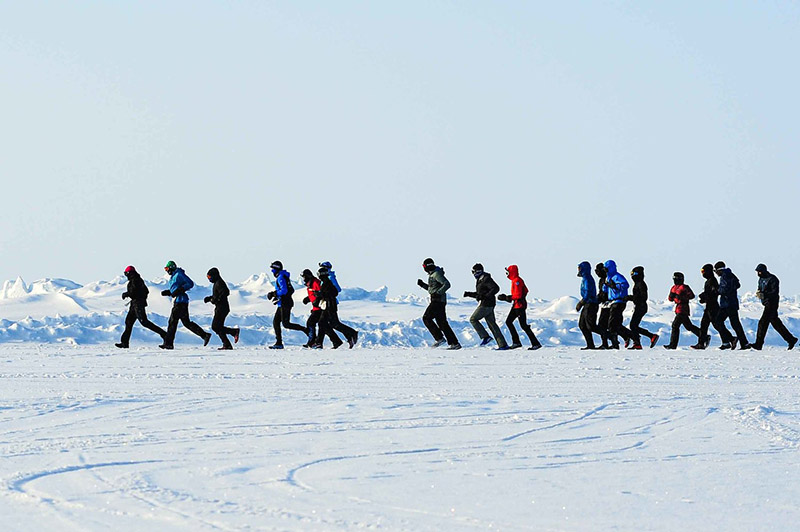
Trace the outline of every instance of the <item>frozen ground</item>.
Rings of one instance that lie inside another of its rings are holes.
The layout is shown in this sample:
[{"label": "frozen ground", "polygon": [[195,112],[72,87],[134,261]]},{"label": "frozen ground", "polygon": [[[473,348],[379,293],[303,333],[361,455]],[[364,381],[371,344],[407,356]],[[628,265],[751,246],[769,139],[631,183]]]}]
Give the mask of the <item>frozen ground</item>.
[{"label": "frozen ground", "polygon": [[549,347],[536,352],[469,349],[456,352],[389,348],[276,352],[253,346],[224,353],[182,345],[169,354],[145,345],[125,352],[102,346],[0,345],[0,519],[4,530],[338,530],[362,528],[392,530],[796,530],[800,517],[800,410],[798,353],[775,349],[742,352],[702,351],[583,352],[573,347]]}]

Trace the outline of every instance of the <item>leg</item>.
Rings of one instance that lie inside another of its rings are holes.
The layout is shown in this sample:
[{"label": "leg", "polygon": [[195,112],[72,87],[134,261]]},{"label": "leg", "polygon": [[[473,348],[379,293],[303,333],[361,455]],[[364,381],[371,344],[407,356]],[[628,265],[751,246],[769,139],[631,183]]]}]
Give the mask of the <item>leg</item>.
[{"label": "leg", "polygon": [[273,326],[274,332],[276,339],[276,345],[282,345],[282,335],[281,331],[282,313],[282,307],[277,307],[276,310],[273,321]]},{"label": "leg", "polygon": [[480,322],[480,320],[486,318],[486,307],[478,306],[475,310],[471,316],[469,320],[471,324],[482,341],[489,339],[489,335],[483,326]]},{"label": "leg", "polygon": [[700,338],[702,339],[706,337],[708,333],[709,327],[711,323],[711,315],[710,310],[707,303],[701,319],[700,326]]},{"label": "leg", "polygon": [[144,306],[136,306],[136,316],[141,325],[149,330],[153,331],[160,336],[163,340],[166,335],[165,331],[156,325],[147,318],[146,310]]},{"label": "leg", "polygon": [[724,313],[722,319],[724,320],[727,315],[731,325],[734,330],[739,341],[740,346],[745,347],[749,345],[749,343],[739,317],[737,309],[727,308],[729,309],[721,309]]},{"label": "leg", "polygon": [[446,308],[445,303],[442,303],[438,314],[436,319],[439,327],[443,333],[447,341],[450,346],[460,345],[460,344],[454,332],[449,324],[448,320],[446,316]]},{"label": "leg", "polygon": [[721,309],[717,308],[711,310],[711,322],[714,328],[720,336],[723,345],[730,344],[733,340],[733,336],[727,328],[724,323],[724,319],[720,319],[722,315]]},{"label": "leg", "polygon": [[317,326],[320,322],[322,315],[322,310],[312,310],[312,311],[307,321],[306,326],[309,331],[309,339],[306,345],[310,346],[316,344],[317,339],[322,340],[322,333],[321,331],[318,339],[317,332]]},{"label": "leg", "polygon": [[598,323],[598,327],[602,340],[602,345],[603,349],[608,348],[609,334],[610,307],[604,307],[600,309]]},{"label": "leg", "polygon": [[679,343],[680,333],[680,328],[683,322],[682,318],[683,316],[679,314],[676,314],[672,322],[670,340],[668,347],[672,349],[676,349]]},{"label": "leg", "polygon": [[135,309],[132,302],[125,319],[125,328],[122,335],[120,342],[123,346],[128,346],[134,324],[137,318]]},{"label": "leg", "polygon": [[[595,348],[592,332],[596,324],[593,325],[590,320],[591,309],[591,304],[582,307],[579,319],[579,327],[584,336],[587,348],[591,350]],[[594,317],[596,320],[596,306],[594,309]]]},{"label": "leg", "polygon": [[291,310],[292,306],[287,306],[282,304],[281,308],[282,310],[282,323],[283,328],[290,330],[294,330],[303,332],[307,336],[309,331],[305,326],[293,323],[290,321],[291,315]]},{"label": "leg", "polygon": [[641,346],[640,329],[640,324],[643,317],[645,313],[645,308],[639,305],[636,305],[631,320],[629,324],[629,328],[631,333],[631,337],[634,346]]},{"label": "leg", "polygon": [[514,325],[514,320],[516,322],[518,311],[520,309],[512,308],[505,322],[508,329],[510,333],[512,341],[512,345],[518,346],[521,345],[520,339],[518,334]]},{"label": "leg", "polygon": [[210,334],[205,331],[198,325],[190,320],[188,309],[188,303],[185,304],[185,310],[182,314],[181,321],[185,327],[199,337],[206,341]]},{"label": "leg", "polygon": [[506,341],[499,327],[496,322],[494,310],[494,307],[490,307],[490,311],[485,318],[488,326],[498,345],[498,347],[502,348],[507,347]]},{"label": "leg", "polygon": [[224,348],[232,348],[230,341],[227,337],[227,329],[224,324],[225,319],[229,312],[228,310],[224,309],[215,308],[215,311],[211,328],[219,337]]},{"label": "leg", "polygon": [[357,334],[355,330],[347,325],[341,322],[338,317],[338,309],[336,310],[331,310],[327,311],[329,315],[329,321],[331,325],[331,331],[336,330],[343,334],[345,338],[349,341],[355,341]]},{"label": "leg", "polygon": [[702,341],[705,338],[702,336],[702,332],[699,327],[694,325],[691,321],[688,315],[684,315],[683,318],[684,319],[683,324],[686,329],[693,333]]},{"label": "leg", "polygon": [[[341,324],[338,318],[338,312],[330,310],[325,310],[323,313],[323,323],[320,329],[320,337],[317,343],[322,344],[322,334],[326,335],[331,341],[334,347],[337,348],[343,344],[343,342],[336,333],[337,325],[340,331],[343,328],[350,329],[354,335],[355,331]],[[348,340],[353,337],[343,333]]]},{"label": "leg", "polygon": [[423,317],[423,322],[428,329],[431,334],[436,342],[443,340],[444,336],[434,320],[436,313],[435,306],[436,308],[436,302],[431,302],[424,312]]},{"label": "leg", "polygon": [[168,323],[168,326],[166,334],[163,345],[172,347],[174,344],[174,339],[177,331],[177,327],[180,320],[180,310],[178,304],[174,304],[171,311]]},{"label": "leg", "polygon": [[764,307],[761,318],[758,323],[756,341],[754,345],[758,348],[764,347],[763,346],[765,339],[770,322],[772,318],[771,312],[769,307]]},{"label": "leg", "polygon": [[525,332],[528,337],[532,347],[541,346],[540,342],[539,342],[527,321],[526,313],[526,309],[518,309],[518,320],[520,324],[521,329]]},{"label": "leg", "polygon": [[786,327],[780,319],[778,313],[778,309],[776,305],[770,323],[773,327],[781,336],[788,344],[793,345],[797,340],[792,334]]}]

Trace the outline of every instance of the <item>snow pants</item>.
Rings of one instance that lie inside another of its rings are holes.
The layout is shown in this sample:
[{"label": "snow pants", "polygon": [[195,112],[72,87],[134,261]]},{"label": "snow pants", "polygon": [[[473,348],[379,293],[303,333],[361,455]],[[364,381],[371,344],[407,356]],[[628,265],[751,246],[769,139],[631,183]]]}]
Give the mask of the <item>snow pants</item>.
[{"label": "snow pants", "polygon": [[728,319],[738,339],[740,346],[745,346],[749,344],[748,340],[738,315],[738,309],[728,308],[720,308],[718,314],[719,321],[724,324],[725,320]]},{"label": "snow pants", "polygon": [[499,327],[496,322],[495,315],[495,306],[485,306],[479,305],[471,316],[469,321],[474,328],[481,339],[484,340],[490,336],[480,322],[481,320],[485,320],[497,343],[498,347],[506,347],[507,343]]},{"label": "snow pants", "polygon": [[709,306],[707,303],[700,324],[701,334],[700,339],[707,337],[710,324],[712,325],[719,334],[724,345],[733,341],[733,336],[724,324],[724,320],[720,320],[720,310],[718,306]]},{"label": "snow pants", "polygon": [[761,317],[758,323],[757,334],[755,345],[759,348],[763,346],[769,325],[772,325],[775,330],[779,333],[784,340],[788,343],[795,339],[779,318],[778,311],[778,303],[765,306]]},{"label": "snow pants", "polygon": [[125,320],[125,329],[122,335],[120,343],[128,346],[134,324],[138,319],[142,326],[158,334],[163,340],[167,333],[162,329],[156,325],[147,318],[146,310],[144,305],[131,302],[130,304],[128,313]]},{"label": "snow pants", "polygon": [[675,349],[678,345],[681,325],[696,335],[698,339],[702,339],[700,328],[691,323],[690,317],[686,314],[676,314],[676,315],[672,323],[669,347]]},{"label": "snow pants", "polygon": [[330,327],[329,320],[324,316],[324,312],[320,309],[316,310],[312,310],[311,314],[308,319],[306,325],[309,331],[309,340],[308,345],[322,345],[326,334],[336,348],[343,343],[332,327]]},{"label": "snow pants", "polygon": [[281,303],[281,306],[278,306],[273,320],[273,326],[277,344],[282,344],[282,336],[281,325],[286,329],[300,331],[307,335],[309,334],[309,330],[304,326],[290,322],[292,305],[291,304],[287,305],[288,298],[284,298]]},{"label": "snow pants", "polygon": [[585,303],[581,309],[579,320],[579,327],[584,336],[586,342],[586,346],[591,349],[596,348],[592,334],[593,332],[603,337],[603,332],[597,324],[597,316],[599,305],[598,303]]},{"label": "snow pants", "polygon": [[227,337],[227,335],[235,336],[239,332],[238,329],[230,328],[225,326],[225,320],[230,312],[229,308],[222,307],[222,308],[216,306],[211,328],[218,335],[222,342],[223,346],[227,348],[232,347],[230,341]]},{"label": "snow pants", "polygon": [[635,305],[633,314],[629,326],[630,334],[634,345],[641,346],[641,341],[640,336],[645,336],[651,340],[656,335],[641,327],[641,322],[648,310],[647,304],[646,304]]},{"label": "snow pants", "polygon": [[629,330],[623,326],[623,313],[626,307],[627,303],[624,302],[620,303],[615,303],[611,305],[610,309],[608,325],[608,337],[611,343],[612,348],[619,348],[619,342],[618,337],[620,336],[625,340],[631,339],[631,334]]},{"label": "snow pants", "polygon": [[423,314],[423,322],[431,333],[435,341],[440,341],[445,337],[449,345],[456,345],[460,343],[449,324],[446,315],[446,302],[436,301],[431,301]]},{"label": "snow pants", "polygon": [[541,345],[536,337],[527,321],[526,313],[526,309],[522,308],[512,308],[505,322],[508,328],[512,338],[512,344],[521,345],[520,338],[514,326],[514,321],[518,320],[521,328],[527,335],[532,346]]},{"label": "snow pants", "polygon": [[171,346],[174,344],[174,339],[177,331],[178,323],[181,322],[189,330],[201,338],[205,340],[207,333],[198,325],[190,320],[188,308],[189,304],[188,302],[185,303],[174,303],[169,319],[168,326],[164,340],[164,345]]}]

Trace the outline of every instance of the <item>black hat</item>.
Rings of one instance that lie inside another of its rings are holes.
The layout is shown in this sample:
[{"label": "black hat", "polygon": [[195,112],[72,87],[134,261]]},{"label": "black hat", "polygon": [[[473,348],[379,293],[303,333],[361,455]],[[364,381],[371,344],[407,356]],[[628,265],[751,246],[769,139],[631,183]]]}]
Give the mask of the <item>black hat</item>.
[{"label": "black hat", "polygon": [[714,264],[714,270],[718,270],[726,268],[726,265],[724,261],[719,261]]},{"label": "black hat", "polygon": [[644,275],[644,267],[642,266],[635,266],[631,271],[631,276]]},{"label": "black hat", "polygon": [[215,267],[210,268],[207,273],[207,278],[208,278],[213,281],[221,277],[218,269]]},{"label": "black hat", "polygon": [[310,269],[304,269],[301,274],[302,279],[303,278],[306,278],[313,277],[313,274]]},{"label": "black hat", "polygon": [[701,272],[702,276],[713,276],[713,270],[714,270],[713,266],[709,263],[702,265]]},{"label": "black hat", "polygon": [[685,278],[683,273],[681,272],[674,272],[673,275],[673,280],[679,280],[683,281]]},{"label": "black hat", "polygon": [[473,273],[479,271],[484,271],[484,268],[482,264],[478,263],[477,263],[472,266],[472,271]]},{"label": "black hat", "polygon": [[271,269],[282,270],[283,270],[283,266],[281,261],[276,260],[275,262],[274,260],[270,266]]},{"label": "black hat", "polygon": [[329,274],[329,270],[328,268],[323,266],[324,267],[320,267],[318,271],[318,275],[321,277],[327,277]]},{"label": "black hat", "polygon": [[429,273],[434,271],[435,269],[435,264],[433,259],[431,258],[427,258],[423,261],[422,265],[424,270]]},{"label": "black hat", "polygon": [[768,271],[766,265],[762,263],[759,263],[755,269],[756,272],[761,273],[765,273]]}]

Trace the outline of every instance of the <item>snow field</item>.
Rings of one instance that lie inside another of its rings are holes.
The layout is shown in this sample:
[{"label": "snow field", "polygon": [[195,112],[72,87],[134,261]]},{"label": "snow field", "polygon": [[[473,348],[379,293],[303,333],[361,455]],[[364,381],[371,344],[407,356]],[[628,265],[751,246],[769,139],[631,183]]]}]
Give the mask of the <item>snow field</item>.
[{"label": "snow field", "polygon": [[799,519],[800,423],[797,353],[772,348],[764,351],[663,350],[584,352],[571,346],[506,352],[475,348],[454,352],[423,349],[286,350],[281,352],[252,347],[223,352],[180,345],[169,354],[146,345],[126,351],[107,346],[5,345],[0,348],[0,518],[6,530],[354,530],[794,530]]}]

